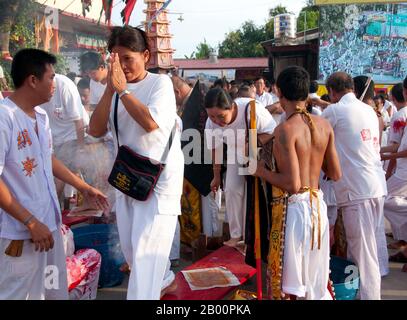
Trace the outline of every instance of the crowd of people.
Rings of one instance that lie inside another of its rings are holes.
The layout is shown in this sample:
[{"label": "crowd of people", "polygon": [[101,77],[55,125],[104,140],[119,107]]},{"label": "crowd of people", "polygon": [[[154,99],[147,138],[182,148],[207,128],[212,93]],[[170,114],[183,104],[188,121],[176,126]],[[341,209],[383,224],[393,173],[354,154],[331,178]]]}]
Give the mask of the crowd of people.
[{"label": "crowd of people", "polygon": [[[346,241],[347,246],[342,254],[357,266],[360,278],[360,299],[380,299],[382,277],[389,273],[389,257],[385,234],[385,218],[390,222],[394,241],[389,248],[401,250],[391,257],[390,261],[407,262],[407,80],[392,87],[391,98],[375,94],[373,80],[367,76],[353,77],[347,72],[333,72],[326,79],[327,96],[318,96],[318,82],[312,80],[305,69],[295,66],[284,69],[273,82],[262,77],[238,83],[219,79],[209,89],[198,82],[191,86],[180,76],[150,73],[146,68],[151,54],[145,33],[140,28],[113,27],[108,42],[108,58],[97,52],[86,52],[80,58],[81,78],[56,74],[53,67],[57,60],[53,55],[37,49],[22,49],[14,56],[11,72],[15,90],[9,97],[0,101],[0,250],[0,299],[67,299],[66,265],[61,236],[61,209],[70,205],[66,202],[76,190],[84,196],[84,208],[101,209],[107,214],[115,212],[121,247],[130,275],[126,298],[156,300],[176,289],[170,261],[179,258],[181,200],[187,182],[197,189],[201,205],[202,232],[209,237],[218,232],[221,195],[223,190],[230,237],[223,245],[245,248],[249,228],[247,167],[256,166],[251,174],[279,190],[287,206],[271,212],[273,222],[285,225],[278,235],[284,250],[278,253],[282,262],[281,285],[271,288],[276,298],[323,300],[333,298],[329,290],[329,259],[334,246]],[[260,149],[271,155],[271,159],[248,162],[248,131],[251,122],[256,123],[255,132]],[[135,174],[138,178],[134,189],[131,175],[135,172],[125,156],[146,159],[163,165],[156,175],[143,168]],[[183,132],[187,129],[195,129],[199,138],[193,142],[199,151],[198,160],[187,165]],[[44,285],[44,271],[49,263],[59,268],[59,290]],[[142,200],[133,192],[146,188],[150,191]],[[345,236],[340,240],[334,231],[341,223]],[[112,167],[119,173],[114,184],[110,180]],[[270,259],[274,259],[276,247],[270,245]],[[268,263],[270,277],[274,277],[273,263]],[[211,155],[209,164],[203,161],[206,151]],[[277,201],[271,192],[271,204]],[[145,176],[156,177],[152,183]]]}]

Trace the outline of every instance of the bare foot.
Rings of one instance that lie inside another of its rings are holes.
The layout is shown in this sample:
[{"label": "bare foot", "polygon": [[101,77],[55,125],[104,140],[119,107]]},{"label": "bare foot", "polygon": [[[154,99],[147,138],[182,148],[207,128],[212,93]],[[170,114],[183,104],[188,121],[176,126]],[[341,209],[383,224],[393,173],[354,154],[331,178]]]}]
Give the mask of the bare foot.
[{"label": "bare foot", "polygon": [[164,295],[169,294],[170,294],[176,291],[177,287],[177,282],[176,284],[175,278],[171,283],[171,284],[161,290],[161,294],[160,297],[161,299]]},{"label": "bare foot", "polygon": [[127,263],[123,263],[125,264],[122,264],[119,270],[124,273],[129,274],[130,274],[130,268],[128,264]]},{"label": "bare foot", "polygon": [[241,239],[241,237],[237,237],[239,238],[232,238],[229,240],[222,243],[225,245],[231,247],[236,247]]},{"label": "bare foot", "polygon": [[388,249],[402,249],[407,246],[407,242],[403,240],[400,240],[389,244],[388,247]]}]

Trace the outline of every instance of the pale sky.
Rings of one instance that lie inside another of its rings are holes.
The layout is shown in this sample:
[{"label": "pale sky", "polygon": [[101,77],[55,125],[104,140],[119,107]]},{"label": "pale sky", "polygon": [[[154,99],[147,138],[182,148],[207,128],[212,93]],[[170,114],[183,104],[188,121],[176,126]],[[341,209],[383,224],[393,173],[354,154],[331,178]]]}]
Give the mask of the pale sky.
[{"label": "pale sky", "polygon": [[[172,47],[176,50],[174,54],[174,58],[184,58],[184,54],[189,56],[196,50],[196,46],[205,39],[210,46],[215,47],[225,38],[225,34],[229,32],[238,29],[246,20],[253,20],[256,25],[263,25],[267,19],[269,9],[281,4],[297,15],[307,0],[203,0],[173,0],[167,8],[170,12],[179,13],[183,13],[184,22],[178,20],[179,14],[169,14],[168,16],[171,22],[170,27],[170,33],[173,34]],[[143,0],[138,0],[136,4],[130,20],[130,25],[135,26],[141,25],[141,21],[145,21],[145,13],[142,12],[147,6]],[[124,6],[123,0],[114,0],[113,17],[113,24],[118,25],[122,25],[120,14]]]}]

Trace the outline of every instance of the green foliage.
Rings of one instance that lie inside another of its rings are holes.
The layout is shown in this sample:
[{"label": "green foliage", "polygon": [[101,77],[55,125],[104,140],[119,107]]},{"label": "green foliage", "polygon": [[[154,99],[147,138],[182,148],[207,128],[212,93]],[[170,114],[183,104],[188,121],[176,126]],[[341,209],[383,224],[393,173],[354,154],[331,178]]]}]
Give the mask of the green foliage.
[{"label": "green foliage", "polygon": [[66,59],[63,55],[59,54],[55,54],[57,60],[57,64],[55,66],[55,71],[56,73],[65,75],[69,71],[69,67],[68,63]]},{"label": "green foliage", "polygon": [[260,42],[267,40],[266,34],[264,26],[258,27],[255,25],[253,21],[246,21],[242,26],[240,30],[233,31],[226,35],[226,39],[220,44],[219,49],[219,56],[223,58],[251,57],[259,57],[266,56],[266,53]]},{"label": "green foliage", "polygon": [[281,5],[279,5],[269,10],[269,17],[271,18],[279,14],[281,14],[288,13],[288,12],[287,8]]},{"label": "green foliage", "polygon": [[209,45],[206,41],[206,39],[204,39],[204,41],[198,44],[198,45],[196,48],[195,58],[198,59],[208,59],[210,54],[214,49],[214,48]]},{"label": "green foliage", "polygon": [[[301,32],[305,30],[311,29],[318,28],[319,24],[319,11],[318,7],[306,7],[301,11],[297,20],[297,32]],[[304,25],[306,21],[306,28],[304,28]]]}]

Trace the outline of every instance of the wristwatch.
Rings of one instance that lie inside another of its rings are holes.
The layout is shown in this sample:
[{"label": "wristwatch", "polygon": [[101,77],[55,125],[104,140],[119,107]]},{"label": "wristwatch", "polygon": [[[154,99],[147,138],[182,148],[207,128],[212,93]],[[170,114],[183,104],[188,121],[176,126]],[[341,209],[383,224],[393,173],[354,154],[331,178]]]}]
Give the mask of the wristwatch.
[{"label": "wristwatch", "polygon": [[119,98],[121,98],[125,95],[130,94],[130,93],[131,92],[126,89],[124,90],[123,91],[119,93]]}]

